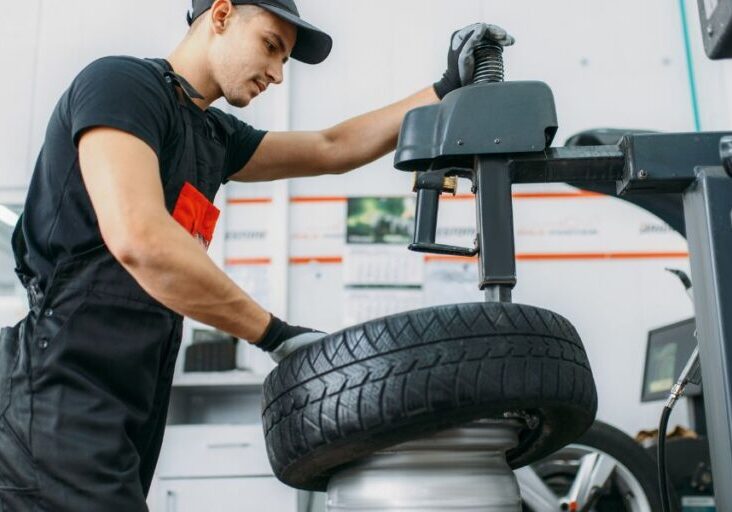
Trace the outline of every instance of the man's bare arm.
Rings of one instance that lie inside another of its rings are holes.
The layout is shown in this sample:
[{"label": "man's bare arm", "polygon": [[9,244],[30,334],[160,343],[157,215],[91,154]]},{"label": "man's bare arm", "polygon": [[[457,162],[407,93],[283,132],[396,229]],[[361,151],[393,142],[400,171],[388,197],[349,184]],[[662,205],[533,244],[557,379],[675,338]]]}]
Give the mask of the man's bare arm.
[{"label": "man's bare arm", "polygon": [[256,303],[214,264],[203,249],[172,217],[166,210],[157,157],[150,147],[132,135],[112,128],[94,128],[83,134],[79,144],[79,156],[83,179],[99,222],[102,237],[112,254],[145,290],[154,298],[174,311],[251,342],[256,342],[263,334],[269,321],[269,314]]},{"label": "man's bare arm", "polygon": [[378,110],[353,118],[326,130],[314,132],[270,132],[264,138],[248,164],[231,178],[236,181],[251,182],[342,173],[355,169],[375,160],[395,149],[402,120],[407,112],[418,107],[436,103],[438,99],[433,87],[429,87],[403,100]]}]

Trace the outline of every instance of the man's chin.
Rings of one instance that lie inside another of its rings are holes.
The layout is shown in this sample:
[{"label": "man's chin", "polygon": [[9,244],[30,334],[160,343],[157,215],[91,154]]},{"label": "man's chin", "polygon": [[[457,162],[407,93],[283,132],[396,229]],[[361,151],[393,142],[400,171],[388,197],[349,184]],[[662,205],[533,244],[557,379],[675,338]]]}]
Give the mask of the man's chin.
[{"label": "man's chin", "polygon": [[249,105],[253,98],[249,96],[242,96],[240,97],[226,97],[226,101],[232,106],[239,108],[245,107]]}]

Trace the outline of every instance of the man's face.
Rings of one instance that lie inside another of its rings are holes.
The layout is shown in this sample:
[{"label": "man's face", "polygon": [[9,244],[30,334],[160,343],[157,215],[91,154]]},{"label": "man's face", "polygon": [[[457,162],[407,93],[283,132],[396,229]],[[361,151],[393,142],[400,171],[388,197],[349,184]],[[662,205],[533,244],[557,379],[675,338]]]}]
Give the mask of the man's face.
[{"label": "man's face", "polygon": [[215,37],[210,49],[210,57],[212,77],[221,88],[222,94],[229,104],[238,107],[246,106],[272,83],[278,84],[283,82],[283,68],[296,42],[297,28],[266,10],[259,9],[254,15],[244,16],[241,11],[233,10],[225,30]]}]

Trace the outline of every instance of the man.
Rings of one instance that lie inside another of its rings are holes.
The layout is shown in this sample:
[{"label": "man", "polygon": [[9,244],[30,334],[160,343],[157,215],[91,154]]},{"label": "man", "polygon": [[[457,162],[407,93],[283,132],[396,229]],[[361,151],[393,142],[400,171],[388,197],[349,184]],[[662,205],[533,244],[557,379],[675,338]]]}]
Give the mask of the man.
[{"label": "man", "polygon": [[487,33],[505,45],[514,41],[500,28],[479,23],[452,35],[447,72],[439,82],[399,102],[319,132],[264,133],[209,105],[220,97],[241,108],[283,78],[283,66],[290,57],[313,64],[323,61],[331,50],[331,37],[300,19],[294,0],[194,0],[188,35],[165,61],[119,57],[99,59],[81,72],[61,98],[51,118],[29,190],[26,207],[13,238],[19,276],[29,293],[30,313],[19,325],[3,330],[0,346],[0,511],[143,511],[161,444],[173,371],[180,342],[182,315],[191,317],[256,345],[278,360],[324,334],[288,324],[261,308],[205,255],[219,213],[211,203],[220,185],[230,180],[245,182],[344,173],[372,161],[394,149],[403,115],[412,108],[433,103],[472,79],[472,47]]}]

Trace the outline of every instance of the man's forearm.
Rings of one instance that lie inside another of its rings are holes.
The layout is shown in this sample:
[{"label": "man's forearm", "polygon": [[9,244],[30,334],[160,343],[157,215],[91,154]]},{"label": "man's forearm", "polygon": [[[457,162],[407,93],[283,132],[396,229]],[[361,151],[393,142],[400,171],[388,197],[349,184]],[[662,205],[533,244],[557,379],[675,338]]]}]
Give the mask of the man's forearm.
[{"label": "man's forearm", "polygon": [[189,317],[250,342],[257,342],[264,332],[269,322],[269,313],[257,304],[213,263],[200,245],[169,216],[162,216],[152,233],[142,234],[138,249],[119,259],[123,266],[152,297],[179,314]]},{"label": "man's forearm", "polygon": [[324,131],[325,135],[334,154],[333,159],[337,164],[333,172],[345,172],[358,168],[379,158],[392,151],[396,148],[399,132],[404,116],[411,110],[418,107],[433,104],[439,101],[433,87],[430,86],[400,101],[385,107],[348,120]]}]

